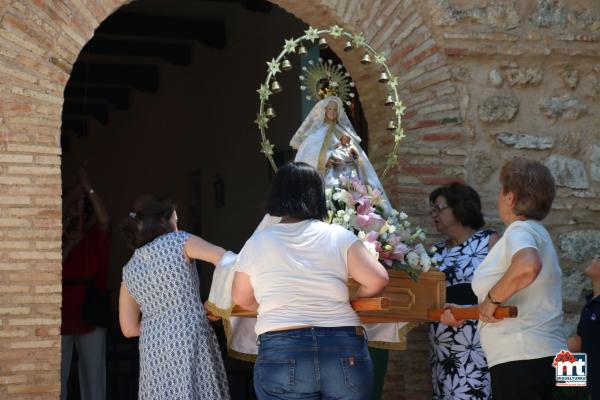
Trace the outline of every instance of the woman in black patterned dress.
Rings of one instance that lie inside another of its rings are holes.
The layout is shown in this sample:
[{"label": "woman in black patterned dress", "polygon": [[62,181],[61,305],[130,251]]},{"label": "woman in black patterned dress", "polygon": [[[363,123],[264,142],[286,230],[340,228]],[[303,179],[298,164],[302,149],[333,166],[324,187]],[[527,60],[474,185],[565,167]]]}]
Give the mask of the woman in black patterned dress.
[{"label": "woman in black patterned dress", "polygon": [[[489,250],[498,239],[498,235],[492,231],[482,229],[484,222],[479,195],[473,188],[461,183],[453,183],[434,190],[430,195],[431,215],[437,230],[448,237],[447,241],[436,244],[436,257],[440,270],[446,274],[447,302],[458,305],[477,305],[477,299],[470,286],[474,271],[487,255]],[[448,311],[442,315],[441,322],[430,323],[429,337],[431,345],[432,378],[434,399],[490,399],[491,389],[489,372],[477,329],[477,320],[456,321]]]}]

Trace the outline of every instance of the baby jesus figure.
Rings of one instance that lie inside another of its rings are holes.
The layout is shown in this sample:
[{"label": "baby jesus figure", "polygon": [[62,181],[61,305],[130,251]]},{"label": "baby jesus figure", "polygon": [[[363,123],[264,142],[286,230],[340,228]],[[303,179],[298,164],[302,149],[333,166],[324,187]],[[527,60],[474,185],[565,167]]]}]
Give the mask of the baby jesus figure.
[{"label": "baby jesus figure", "polygon": [[330,155],[326,164],[327,172],[325,182],[327,188],[337,184],[340,176],[344,175],[349,178],[357,178],[362,181],[359,171],[359,153],[352,143],[351,137],[347,134],[343,133],[338,142],[330,153]]}]

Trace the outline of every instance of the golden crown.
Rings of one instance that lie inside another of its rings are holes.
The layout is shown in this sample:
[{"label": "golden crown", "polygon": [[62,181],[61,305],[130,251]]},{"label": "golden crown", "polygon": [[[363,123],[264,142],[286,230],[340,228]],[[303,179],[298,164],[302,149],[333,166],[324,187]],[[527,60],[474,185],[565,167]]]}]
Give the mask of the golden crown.
[{"label": "golden crown", "polygon": [[330,59],[325,62],[320,57],[316,63],[312,60],[308,60],[308,66],[301,67],[303,72],[300,76],[301,83],[300,90],[307,92],[306,100],[319,100],[329,96],[337,96],[345,103],[350,105],[350,99],[356,97],[353,91],[354,83],[351,79],[349,73],[344,70],[341,64],[334,65],[333,61]]}]

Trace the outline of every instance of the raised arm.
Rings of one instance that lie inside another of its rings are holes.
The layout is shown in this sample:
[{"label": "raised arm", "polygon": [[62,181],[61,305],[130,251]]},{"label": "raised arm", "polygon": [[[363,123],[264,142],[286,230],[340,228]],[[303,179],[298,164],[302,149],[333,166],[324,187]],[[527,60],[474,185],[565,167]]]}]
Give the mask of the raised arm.
[{"label": "raised arm", "polygon": [[354,296],[358,298],[365,297],[373,297],[379,295],[387,285],[389,280],[388,274],[384,267],[376,260],[373,257],[362,243],[361,241],[357,241],[349,248],[347,258],[348,270],[352,278],[361,285]]},{"label": "raised arm", "polygon": [[123,282],[120,287],[119,300],[119,321],[122,333],[126,338],[136,337],[140,335],[140,308],[138,304],[128,291],[126,286]]},{"label": "raised arm", "polygon": [[85,169],[82,166],[79,171],[79,178],[80,182],[84,189],[91,203],[96,217],[101,228],[104,232],[108,232],[109,220],[109,216],[104,204],[99,196],[93,188],[90,180]]},{"label": "raised arm", "polygon": [[219,261],[225,253],[224,249],[194,235],[191,235],[184,245],[184,252],[188,258],[202,260],[217,265]]}]

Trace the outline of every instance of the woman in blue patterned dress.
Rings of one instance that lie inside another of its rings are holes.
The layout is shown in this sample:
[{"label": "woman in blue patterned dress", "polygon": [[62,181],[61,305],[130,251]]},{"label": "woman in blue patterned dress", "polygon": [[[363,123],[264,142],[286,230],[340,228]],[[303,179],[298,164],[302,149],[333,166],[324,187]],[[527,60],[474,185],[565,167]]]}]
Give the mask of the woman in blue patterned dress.
[{"label": "woman in blue patterned dress", "polygon": [[206,317],[199,293],[199,278],[193,259],[200,259],[217,265],[225,252],[222,248],[213,245],[196,236],[177,230],[177,216],[174,206],[151,196],[143,196],[138,201],[123,226],[124,235],[135,252],[124,268],[119,301],[119,318],[122,332],[127,337],[139,336],[140,366],[139,399],[179,399],[184,400],[205,399],[216,400],[229,399],[228,385],[219,346],[215,334]]},{"label": "woman in blue patterned dress", "polygon": [[[448,237],[447,241],[436,244],[436,257],[440,270],[446,274],[447,303],[459,305],[477,305],[478,301],[473,292],[470,285],[474,272],[498,238],[497,234],[492,231],[481,229],[484,224],[479,195],[474,189],[461,183],[453,183],[434,190],[430,195],[431,215],[437,230]],[[442,316],[440,322],[431,323],[429,333],[431,348],[432,379],[434,399],[489,399],[491,395],[490,378],[486,361],[479,339],[476,320],[456,321],[448,310]]]}]

